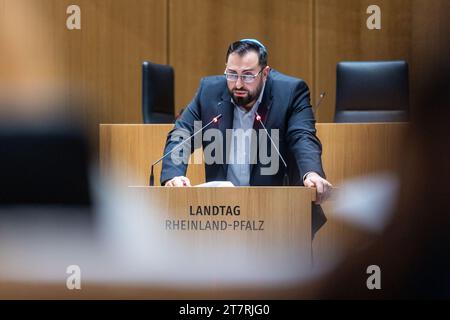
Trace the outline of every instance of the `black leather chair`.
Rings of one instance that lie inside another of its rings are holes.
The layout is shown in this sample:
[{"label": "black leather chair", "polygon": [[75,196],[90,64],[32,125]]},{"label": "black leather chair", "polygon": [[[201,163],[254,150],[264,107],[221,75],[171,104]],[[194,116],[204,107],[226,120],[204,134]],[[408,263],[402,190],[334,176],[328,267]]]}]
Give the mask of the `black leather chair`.
[{"label": "black leather chair", "polygon": [[409,103],[408,64],[404,61],[368,61],[364,62],[340,62],[337,66],[336,101],[335,122],[397,122],[408,121]]},{"label": "black leather chair", "polygon": [[142,65],[142,101],[143,123],[173,123],[175,118],[174,115],[174,71],[172,67],[168,65],[162,65],[153,63],[145,60]]}]

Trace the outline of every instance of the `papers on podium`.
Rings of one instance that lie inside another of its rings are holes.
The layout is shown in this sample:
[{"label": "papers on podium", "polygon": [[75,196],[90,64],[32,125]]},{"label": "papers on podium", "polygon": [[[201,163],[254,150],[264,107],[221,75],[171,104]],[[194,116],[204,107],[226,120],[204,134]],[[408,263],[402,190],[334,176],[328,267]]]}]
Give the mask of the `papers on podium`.
[{"label": "papers on podium", "polygon": [[234,187],[233,183],[229,181],[213,181],[205,183],[196,185],[194,186],[196,187]]}]

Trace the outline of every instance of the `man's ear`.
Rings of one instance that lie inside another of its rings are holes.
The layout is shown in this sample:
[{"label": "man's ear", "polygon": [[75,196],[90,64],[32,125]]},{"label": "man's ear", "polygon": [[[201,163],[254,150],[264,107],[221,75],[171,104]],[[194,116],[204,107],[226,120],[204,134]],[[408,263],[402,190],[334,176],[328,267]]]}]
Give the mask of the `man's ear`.
[{"label": "man's ear", "polygon": [[264,79],[265,77],[266,79],[270,71],[270,66],[266,66],[263,70]]}]

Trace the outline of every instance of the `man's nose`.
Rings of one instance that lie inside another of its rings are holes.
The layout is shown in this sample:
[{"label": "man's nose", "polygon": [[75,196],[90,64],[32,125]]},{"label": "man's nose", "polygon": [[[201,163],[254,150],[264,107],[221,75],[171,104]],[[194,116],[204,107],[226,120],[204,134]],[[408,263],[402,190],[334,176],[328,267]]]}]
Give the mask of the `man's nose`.
[{"label": "man's nose", "polygon": [[237,89],[239,89],[243,87],[244,85],[243,80],[242,82],[241,76],[238,76],[238,78],[235,85]]}]

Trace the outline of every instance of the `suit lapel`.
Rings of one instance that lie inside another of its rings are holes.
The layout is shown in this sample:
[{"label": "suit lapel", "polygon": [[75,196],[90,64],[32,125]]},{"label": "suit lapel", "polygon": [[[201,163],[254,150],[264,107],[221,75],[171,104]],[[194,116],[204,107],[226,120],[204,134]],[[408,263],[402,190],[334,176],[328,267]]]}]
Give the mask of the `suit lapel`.
[{"label": "suit lapel", "polygon": [[[269,73],[269,77],[267,78],[264,90],[263,98],[258,108],[257,112],[261,116],[261,120],[266,127],[267,120],[272,106],[272,80]],[[254,161],[258,162],[259,148],[259,130],[263,130],[263,128],[258,120],[254,119],[253,128],[256,133],[256,148],[252,148],[252,150],[256,150],[256,155],[251,154],[251,159],[255,159],[250,163],[250,181],[252,181],[251,177],[252,177],[255,166]]]}]

